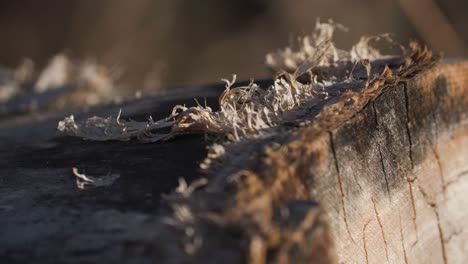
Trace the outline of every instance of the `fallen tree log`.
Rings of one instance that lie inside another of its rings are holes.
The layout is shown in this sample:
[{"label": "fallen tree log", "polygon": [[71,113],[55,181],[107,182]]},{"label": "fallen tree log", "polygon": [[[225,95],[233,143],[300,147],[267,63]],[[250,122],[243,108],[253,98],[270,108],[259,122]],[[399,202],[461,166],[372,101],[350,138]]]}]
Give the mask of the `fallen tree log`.
[{"label": "fallen tree log", "polygon": [[[206,152],[204,136],[184,135],[178,130],[178,137],[170,141],[145,144],[134,141],[91,142],[65,136],[53,130],[64,113],[48,113],[6,119],[0,123],[1,151],[0,256],[8,262],[50,262],[73,263],[80,262],[243,263],[465,263],[468,259],[467,210],[464,206],[468,201],[464,194],[468,188],[468,61],[438,61],[428,51],[413,46],[413,53],[405,58],[387,58],[363,61],[362,66],[347,64],[345,73],[353,76],[349,81],[327,87],[326,96],[305,101],[300,110],[286,112],[290,121],[260,130],[265,134],[213,146]],[[141,118],[149,114],[170,112],[172,105],[198,97],[207,97],[215,109],[216,97],[226,98],[232,95],[214,86],[156,96],[94,109],[92,113],[81,113],[76,119],[95,114],[117,113],[119,108],[125,109],[122,118]],[[101,175],[103,186],[81,190],[85,185]],[[184,112],[176,125],[187,125],[187,117],[194,124],[193,112]],[[338,69],[322,67],[320,76]],[[248,85],[245,91],[262,93]],[[295,74],[290,83],[300,82]],[[244,90],[231,89],[235,95]],[[244,98],[236,96],[235,105]],[[125,126],[117,117],[116,124]],[[107,182],[106,175],[115,175]]]},{"label": "fallen tree log", "polygon": [[[268,241],[255,230],[236,230],[235,226],[214,217],[202,218],[212,224],[203,227],[203,254],[191,256],[191,260],[220,260],[229,257],[233,263],[241,260],[262,261],[265,257],[282,259],[294,257],[296,261],[307,259],[312,262],[381,263],[465,263],[467,245],[465,195],[468,183],[467,92],[468,62],[451,62],[439,64],[423,71],[406,82],[388,88],[358,111],[348,115],[328,129],[317,133],[311,124],[283,137],[279,145],[262,142],[255,146],[249,162],[235,160],[225,166],[250,168],[246,190],[256,187],[271,189],[278,197],[278,211],[269,213],[279,224],[263,223],[270,235],[278,231],[278,241]],[[58,256],[64,261],[97,260],[102,258],[121,261],[120,257],[139,258],[187,256],[186,250],[190,251],[190,237],[183,243],[175,238],[183,236],[169,227],[163,232],[158,214],[152,216],[150,208],[157,208],[160,191],[169,192],[177,183],[177,177],[193,175],[197,164],[203,157],[203,141],[192,137],[154,145],[121,143],[94,143],[58,136],[51,131],[50,124],[57,121],[47,119],[9,127],[3,123],[3,149],[14,148],[13,152],[2,151],[2,234],[2,258],[14,260],[51,260]],[[203,203],[207,198],[211,211],[220,212],[229,207],[224,203],[234,196],[242,201],[243,190],[220,192],[224,175],[219,170],[209,181],[215,183],[191,195],[191,200],[182,202],[170,201],[180,210],[186,206],[195,212],[204,210]],[[104,173],[111,169],[122,174],[122,179],[105,190],[96,189],[83,193],[75,191],[70,170],[73,166]],[[243,208],[233,207],[226,215],[266,213],[262,207],[265,197],[259,196]],[[134,115],[148,110],[143,102],[138,102]],[[46,137],[34,130],[50,129]],[[21,136],[23,128],[28,130],[29,140]],[[213,211],[213,197],[219,205]],[[176,240],[172,248],[166,239]],[[265,255],[268,247],[277,248]],[[259,236],[248,237],[249,232],[255,233]],[[195,233],[191,243],[196,243]],[[169,181],[163,189],[163,181]]]}]

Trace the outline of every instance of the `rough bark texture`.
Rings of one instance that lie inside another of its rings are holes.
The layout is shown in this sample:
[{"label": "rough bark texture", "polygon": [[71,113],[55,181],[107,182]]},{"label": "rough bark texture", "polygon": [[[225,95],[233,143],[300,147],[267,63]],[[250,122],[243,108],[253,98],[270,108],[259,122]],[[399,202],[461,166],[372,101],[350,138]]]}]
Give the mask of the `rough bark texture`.
[{"label": "rough bark texture", "polygon": [[[190,182],[196,180],[197,165],[205,156],[203,137],[187,136],[165,143],[149,144],[107,142],[103,143],[88,142],[61,136],[53,132],[56,123],[65,113],[58,115],[47,114],[40,119],[25,117],[16,120],[6,119],[0,125],[1,148],[0,187],[0,256],[9,262],[82,262],[235,263],[244,262],[259,263],[468,263],[467,203],[468,177],[468,63],[455,61],[428,66],[397,84],[379,85],[374,89],[345,92],[316,109],[311,118],[313,122],[274,138],[241,144],[228,155],[220,167],[205,173],[209,180],[208,185],[193,192],[173,193],[161,200],[161,193],[175,189],[178,177],[185,177]],[[127,115],[138,118],[157,111],[164,115],[174,103],[196,96],[214,98],[222,91],[207,87],[190,94],[176,93],[124,104]],[[112,186],[77,192],[70,167],[84,168],[92,174],[116,171],[122,175]],[[95,113],[116,112],[120,106],[97,109]]]}]

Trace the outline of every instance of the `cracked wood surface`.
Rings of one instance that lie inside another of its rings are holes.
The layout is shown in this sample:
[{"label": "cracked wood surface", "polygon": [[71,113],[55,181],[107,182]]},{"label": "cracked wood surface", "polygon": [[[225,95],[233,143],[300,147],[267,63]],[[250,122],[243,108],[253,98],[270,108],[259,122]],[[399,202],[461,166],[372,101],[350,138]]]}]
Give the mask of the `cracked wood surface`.
[{"label": "cracked wood surface", "polygon": [[[468,200],[464,194],[467,189],[467,182],[463,175],[468,165],[468,131],[467,122],[468,100],[468,62],[438,64],[423,71],[410,79],[377,91],[369,96],[364,90],[357,94],[352,93],[342,96],[340,108],[334,106],[326,107],[315,117],[312,125],[301,128],[282,139],[277,139],[281,147],[264,145],[265,151],[257,152],[258,158],[248,164],[244,164],[244,183],[240,185],[238,211],[246,211],[263,219],[258,226],[268,225],[269,206],[280,207],[287,200],[313,200],[319,203],[331,235],[336,259],[330,258],[326,262],[351,263],[465,263],[468,237],[464,234],[468,212],[463,206]],[[273,238],[271,234],[266,234],[264,242],[267,246]],[[448,189],[447,182],[457,181],[456,188]],[[249,196],[248,192],[256,192],[257,188],[262,190],[258,196]],[[448,237],[458,237],[457,243],[448,243]],[[286,262],[294,262],[286,258]]]},{"label": "cracked wood surface", "polygon": [[305,180],[312,199],[318,201],[327,216],[339,263],[467,263],[468,235],[466,231],[468,211],[464,206],[467,202],[468,179],[465,174],[468,166],[468,62],[451,64],[439,64],[407,82],[390,88],[338,127],[319,135],[307,136],[307,130],[287,145],[288,151],[272,154],[270,159],[302,159],[308,162],[298,163],[295,169]]},{"label": "cracked wood surface", "polygon": [[[64,113],[31,120],[24,116],[20,121],[9,119],[0,123],[2,147],[14,150],[1,152],[0,243],[0,256],[11,263],[48,262],[76,263],[105,261],[109,262],[214,263],[264,262],[284,263],[468,263],[467,202],[468,172],[468,61],[438,64],[405,81],[372,95],[357,92],[336,105],[346,110],[336,120],[327,115],[325,108],[314,114],[311,124],[289,131],[280,137],[240,145],[232,157],[227,156],[223,167],[208,174],[209,184],[188,197],[169,196],[161,201],[160,196],[176,187],[178,177],[186,177],[189,182],[197,179],[197,166],[205,155],[203,137],[191,136],[164,143],[147,145],[130,142],[87,142],[56,135],[52,129]],[[195,94],[216,102],[216,95],[222,91],[209,87],[185,94],[174,94],[124,103],[127,116],[143,119],[147,113],[165,114],[177,100],[190,100]],[[117,169],[121,176],[113,186],[84,192],[75,191],[71,170],[73,166],[106,173],[111,169]],[[98,113],[117,112],[121,105],[94,110]]]}]

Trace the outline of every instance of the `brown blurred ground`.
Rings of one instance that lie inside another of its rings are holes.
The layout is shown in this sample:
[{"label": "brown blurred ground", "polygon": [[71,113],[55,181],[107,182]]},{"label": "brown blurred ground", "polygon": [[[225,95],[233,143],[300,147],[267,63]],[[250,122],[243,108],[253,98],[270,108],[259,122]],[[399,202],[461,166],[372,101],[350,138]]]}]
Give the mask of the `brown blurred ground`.
[{"label": "brown blurred ground", "polygon": [[337,39],[338,46],[346,48],[358,40],[361,35],[389,32],[396,34],[398,40],[405,41],[411,38],[421,39],[436,50],[442,51],[448,56],[467,56],[468,32],[465,28],[468,21],[466,13],[468,2],[460,0],[399,0],[389,1],[361,0],[357,1],[335,0],[322,1],[304,0],[209,0],[197,1],[167,0],[108,0],[104,1],[78,0],[63,1],[59,0],[18,0],[0,2],[0,64],[10,67],[16,67],[23,58],[32,58],[38,66],[44,65],[53,54],[64,51],[77,58],[94,57],[103,65],[123,67],[125,74],[123,80],[129,90],[156,89],[162,85],[176,85],[212,82],[235,73],[242,79],[257,78],[268,75],[263,64],[266,53],[289,44],[296,36],[311,32],[318,16],[326,21],[330,18],[349,27],[351,32],[340,34]]}]

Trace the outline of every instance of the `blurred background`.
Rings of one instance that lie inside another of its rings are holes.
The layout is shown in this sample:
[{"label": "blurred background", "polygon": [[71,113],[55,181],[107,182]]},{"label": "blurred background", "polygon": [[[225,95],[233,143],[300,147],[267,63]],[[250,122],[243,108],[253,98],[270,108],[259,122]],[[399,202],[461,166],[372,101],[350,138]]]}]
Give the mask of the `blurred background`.
[{"label": "blurred background", "polygon": [[198,1],[180,0],[102,0],[98,1],[84,0],[17,0],[0,2],[0,64],[10,68],[17,67],[24,58],[31,58],[38,68],[44,67],[53,55],[64,52],[74,58],[92,58],[106,66],[121,69],[123,73],[121,81],[128,90],[156,90],[164,87],[215,82],[222,78],[229,78],[235,72],[239,79],[261,78],[270,75],[264,66],[265,54],[294,42],[297,36],[311,33],[317,18],[323,21],[331,19],[346,26],[351,30],[347,33],[339,33],[336,39],[338,47],[347,49],[362,36],[389,32],[394,33],[398,41],[405,42],[409,39],[420,39],[435,50],[444,52],[445,56],[466,56],[468,40],[467,20],[468,0],[355,0],[202,0]]}]

